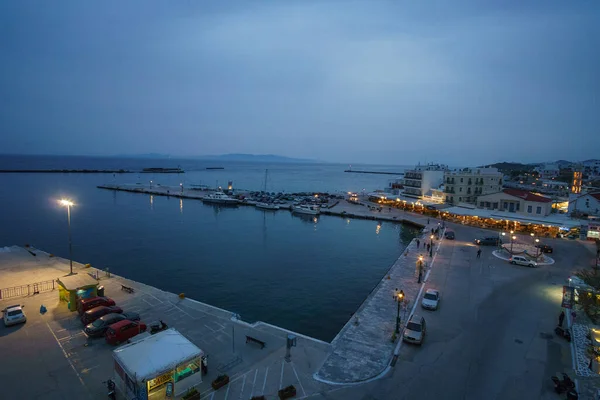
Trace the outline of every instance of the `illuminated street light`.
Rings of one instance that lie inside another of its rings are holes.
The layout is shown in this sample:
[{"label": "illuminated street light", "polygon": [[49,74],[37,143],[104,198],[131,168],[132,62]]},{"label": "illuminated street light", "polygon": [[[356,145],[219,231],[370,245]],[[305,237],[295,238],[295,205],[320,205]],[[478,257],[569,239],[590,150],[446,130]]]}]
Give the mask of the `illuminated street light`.
[{"label": "illuminated street light", "polygon": [[181,194],[182,193],[183,195],[183,183],[180,183]]},{"label": "illuminated street light", "polygon": [[539,247],[539,240],[537,237],[535,240],[537,250],[536,253],[536,257],[539,257],[540,248]]},{"label": "illuminated street light", "polygon": [[516,236],[511,236],[511,252],[512,254],[513,246],[513,241],[516,240]]},{"label": "illuminated street light", "polygon": [[59,202],[60,205],[65,206],[67,207],[68,225],[69,250],[70,258],[70,275],[74,274],[73,273],[72,241],[71,231],[70,216],[70,209],[74,204],[73,202],[67,199],[61,199]]},{"label": "illuminated street light", "polygon": [[398,291],[397,287],[396,289],[396,293],[394,297],[397,302],[397,311],[396,326],[395,330],[396,334],[400,334],[400,321],[401,323],[400,316],[400,307],[402,302],[404,298],[404,294],[403,290]]}]

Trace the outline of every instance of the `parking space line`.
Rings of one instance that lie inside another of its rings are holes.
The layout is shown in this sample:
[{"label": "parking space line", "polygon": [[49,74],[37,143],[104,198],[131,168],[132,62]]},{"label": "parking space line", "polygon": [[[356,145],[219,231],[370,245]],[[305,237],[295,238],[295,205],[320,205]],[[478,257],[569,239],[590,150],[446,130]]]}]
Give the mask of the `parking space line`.
[{"label": "parking space line", "polygon": [[227,388],[224,400],[227,400],[230,388],[231,387],[231,383],[227,385]]},{"label": "parking space line", "polygon": [[299,385],[302,390],[304,398],[305,396],[306,398],[306,393],[301,382],[299,378],[296,370],[294,366],[294,365],[293,361],[291,364],[292,368],[297,380]]},{"label": "parking space line", "polygon": [[215,394],[214,390],[211,394],[210,400],[213,400]]},{"label": "parking space line", "polygon": [[283,379],[284,368],[285,364],[283,360],[282,362],[282,365],[280,378],[280,382],[279,389],[282,389]]},{"label": "parking space line", "polygon": [[258,370],[257,368],[255,371],[254,381],[253,379],[252,389],[250,394],[250,398],[252,398],[253,397],[256,381]]},{"label": "parking space line", "polygon": [[239,397],[241,399],[243,395],[243,393],[245,386],[246,378],[247,374],[246,374],[243,376],[243,380],[241,389]]},{"label": "parking space line", "polygon": [[67,361],[76,375],[83,387],[89,395],[89,392],[82,378],[71,361],[67,353],[58,339],[52,330],[47,322],[46,323],[46,324],[48,328],[52,335],[55,339]]},{"label": "parking space line", "polygon": [[261,394],[264,395],[264,390],[265,392],[266,383],[269,369],[268,365],[265,372],[265,376],[264,380]]}]

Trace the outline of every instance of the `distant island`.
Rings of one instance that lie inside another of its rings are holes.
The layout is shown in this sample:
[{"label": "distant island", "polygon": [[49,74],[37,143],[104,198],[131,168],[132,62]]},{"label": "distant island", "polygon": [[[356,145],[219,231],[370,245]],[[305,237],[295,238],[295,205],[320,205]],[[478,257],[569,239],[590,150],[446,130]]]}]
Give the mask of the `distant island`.
[{"label": "distant island", "polygon": [[269,154],[264,155],[260,155],[237,153],[230,153],[232,154],[214,155],[206,155],[195,157],[194,158],[209,160],[231,161],[250,162],[262,162],[285,163],[312,163],[317,162],[316,160],[295,158]]}]

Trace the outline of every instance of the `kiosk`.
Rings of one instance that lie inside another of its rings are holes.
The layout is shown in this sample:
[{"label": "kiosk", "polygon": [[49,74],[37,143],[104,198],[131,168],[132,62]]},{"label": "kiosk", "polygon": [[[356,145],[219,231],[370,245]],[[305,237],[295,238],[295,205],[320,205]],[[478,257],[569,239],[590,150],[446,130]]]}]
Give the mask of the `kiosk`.
[{"label": "kiosk", "polygon": [[172,328],[122,346],[113,351],[114,365],[114,380],[118,391],[127,399],[152,400],[173,399],[182,395],[202,382],[202,363],[203,351],[174,329]]},{"label": "kiosk", "polygon": [[73,311],[77,311],[77,299],[82,298],[95,297],[97,294],[98,281],[94,278],[87,274],[76,274],[74,275],[69,275],[58,278],[57,280],[59,287],[59,299],[68,303],[69,310]]}]

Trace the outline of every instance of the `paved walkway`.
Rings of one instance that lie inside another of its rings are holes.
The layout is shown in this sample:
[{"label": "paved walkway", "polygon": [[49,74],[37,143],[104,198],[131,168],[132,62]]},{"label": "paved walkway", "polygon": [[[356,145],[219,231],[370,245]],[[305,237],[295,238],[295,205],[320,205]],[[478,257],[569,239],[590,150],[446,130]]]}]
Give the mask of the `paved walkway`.
[{"label": "paved walkway", "polygon": [[[430,258],[423,246],[428,242],[431,229],[437,227],[437,221],[430,220],[435,223],[424,227],[420,249],[417,249],[416,239],[411,242],[404,254],[400,256],[390,270],[332,342],[332,352],[315,375],[315,379],[332,384],[346,384],[367,381],[383,373],[389,365],[400,338],[392,342],[392,336],[395,329],[397,306],[395,299],[396,289],[404,291],[405,303],[401,313],[402,324],[408,319],[420,295],[424,284],[417,284],[416,264],[419,254],[423,256],[426,265],[431,266],[434,260],[441,241],[434,241],[434,258]],[[426,277],[427,269],[422,276]]]}]

